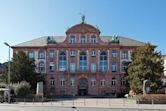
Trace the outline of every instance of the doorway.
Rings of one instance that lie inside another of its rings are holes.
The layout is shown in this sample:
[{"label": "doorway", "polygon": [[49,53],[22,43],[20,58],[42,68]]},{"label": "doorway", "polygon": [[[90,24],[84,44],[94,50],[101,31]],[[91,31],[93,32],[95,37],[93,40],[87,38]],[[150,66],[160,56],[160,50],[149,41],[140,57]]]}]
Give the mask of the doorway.
[{"label": "doorway", "polygon": [[80,78],[78,82],[78,95],[80,96],[84,96],[88,95],[88,80],[85,78]]}]

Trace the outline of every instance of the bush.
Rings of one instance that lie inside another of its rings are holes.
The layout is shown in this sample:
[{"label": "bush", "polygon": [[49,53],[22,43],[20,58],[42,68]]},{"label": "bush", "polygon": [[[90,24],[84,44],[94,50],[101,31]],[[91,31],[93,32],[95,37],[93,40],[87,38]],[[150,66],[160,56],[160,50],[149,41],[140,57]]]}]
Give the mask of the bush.
[{"label": "bush", "polygon": [[24,98],[28,96],[30,92],[30,87],[31,87],[29,83],[24,81],[22,81],[15,89],[15,93],[17,97],[19,97],[23,98],[24,96]]},{"label": "bush", "polygon": [[136,98],[140,100],[144,100],[142,101],[147,100],[166,100],[166,94],[148,94],[146,95],[137,95]]}]

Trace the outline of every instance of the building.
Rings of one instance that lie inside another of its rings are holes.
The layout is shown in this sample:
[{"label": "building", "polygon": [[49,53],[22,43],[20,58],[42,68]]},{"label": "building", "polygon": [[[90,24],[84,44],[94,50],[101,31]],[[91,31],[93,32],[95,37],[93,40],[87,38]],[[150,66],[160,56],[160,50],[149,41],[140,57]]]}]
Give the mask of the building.
[{"label": "building", "polygon": [[16,45],[12,47],[15,52],[22,50],[26,52],[30,58],[34,58],[37,67],[36,70],[37,72],[45,75],[46,79],[45,88],[45,92],[55,95],[77,95],[81,96],[88,95],[107,95],[119,93],[126,93],[126,88],[125,86],[126,82],[124,79],[126,66],[126,62],[131,62],[131,53],[134,48],[144,45],[144,43],[131,39],[120,36],[114,35],[116,36],[101,36],[99,29],[91,25],[84,22],[84,19],[82,19],[82,22],[73,26],[66,31],[66,36],[48,36],[42,37]]}]

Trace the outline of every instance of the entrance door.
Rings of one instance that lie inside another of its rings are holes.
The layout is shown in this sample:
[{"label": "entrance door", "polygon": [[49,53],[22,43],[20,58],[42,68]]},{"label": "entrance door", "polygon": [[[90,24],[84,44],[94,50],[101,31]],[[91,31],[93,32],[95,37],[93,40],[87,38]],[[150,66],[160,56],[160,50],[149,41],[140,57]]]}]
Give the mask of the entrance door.
[{"label": "entrance door", "polygon": [[86,78],[81,78],[80,80],[79,78],[78,85],[78,95],[81,96],[86,96],[88,93],[88,82]]}]

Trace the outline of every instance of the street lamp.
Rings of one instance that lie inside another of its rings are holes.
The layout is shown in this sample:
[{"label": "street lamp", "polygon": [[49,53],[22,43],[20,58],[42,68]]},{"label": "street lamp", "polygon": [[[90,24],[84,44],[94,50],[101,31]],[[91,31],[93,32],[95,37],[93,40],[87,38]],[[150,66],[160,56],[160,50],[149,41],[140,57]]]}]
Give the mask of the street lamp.
[{"label": "street lamp", "polygon": [[11,46],[6,42],[3,43],[8,47],[9,47],[9,56],[8,69],[8,91],[9,89],[8,97],[8,101],[10,104],[10,50]]}]

